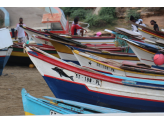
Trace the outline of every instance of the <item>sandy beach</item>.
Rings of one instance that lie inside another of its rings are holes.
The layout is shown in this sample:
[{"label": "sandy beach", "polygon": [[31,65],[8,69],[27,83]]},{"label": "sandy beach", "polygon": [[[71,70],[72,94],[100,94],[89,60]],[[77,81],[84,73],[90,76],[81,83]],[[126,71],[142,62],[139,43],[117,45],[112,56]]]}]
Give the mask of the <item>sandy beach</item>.
[{"label": "sandy beach", "polygon": [[27,66],[5,66],[2,77],[1,75],[0,78],[0,116],[11,116],[24,115],[21,93],[22,88],[25,88],[29,94],[30,93],[33,96],[38,98],[42,98],[42,96],[49,96],[54,97],[53,93],[51,91],[46,83],[36,68],[30,68]]}]

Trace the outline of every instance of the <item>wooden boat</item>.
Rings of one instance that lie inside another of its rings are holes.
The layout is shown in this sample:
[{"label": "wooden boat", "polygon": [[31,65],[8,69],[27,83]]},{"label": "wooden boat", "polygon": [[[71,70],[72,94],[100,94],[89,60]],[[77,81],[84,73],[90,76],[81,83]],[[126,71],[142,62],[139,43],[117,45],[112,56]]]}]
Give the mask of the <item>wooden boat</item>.
[{"label": "wooden boat", "polygon": [[[125,50],[125,48],[123,47],[115,47],[114,44],[87,44],[83,45],[89,47],[87,48],[98,49],[111,52],[124,52]],[[37,36],[32,36],[33,40],[38,44],[41,44],[46,45],[44,44],[48,45],[53,46],[49,40],[50,39],[43,38],[45,37]]]},{"label": "wooden boat", "polygon": [[[106,37],[108,36],[104,37],[84,37],[70,36],[70,40],[71,39],[75,41],[81,42],[83,44],[89,44],[87,43],[92,44],[114,44],[114,39],[116,38],[112,37]],[[69,36],[65,36],[66,38]]]},{"label": "wooden boat", "polygon": [[12,41],[12,40],[10,36],[9,30],[5,28],[1,28],[0,31],[0,44],[1,42],[0,47],[0,77],[2,74],[2,72],[5,66],[8,61],[9,58],[12,51],[12,48],[8,48],[13,44]]},{"label": "wooden boat", "polygon": [[163,42],[164,40],[164,34],[162,35],[160,35],[148,30],[140,28],[138,28],[139,32],[143,35],[142,36],[150,40],[155,41]]},{"label": "wooden boat", "polygon": [[[101,43],[97,40],[101,38],[107,39],[105,38],[107,37],[93,37],[95,41],[97,41],[100,43],[98,44],[99,43],[96,44],[88,42],[84,43],[87,47],[94,48],[96,48],[108,51],[120,52],[124,52],[125,48],[123,47],[114,47],[116,46],[112,43],[113,44],[107,43]],[[48,33],[35,30],[28,27],[25,28],[24,26],[25,31],[29,34],[29,38],[30,37],[38,44],[44,45],[48,45],[52,46],[51,42],[50,41],[45,39],[43,40],[38,40],[38,38],[42,38],[39,36],[43,35],[47,36],[51,35]],[[79,37],[80,38],[86,38],[86,39],[88,38],[88,40],[91,40],[91,37]],[[69,36],[63,36],[70,39],[74,39]],[[78,42],[77,40],[76,42]]]},{"label": "wooden boat", "polygon": [[[75,36],[65,35],[61,35],[61,37],[66,37],[64,38],[72,39],[74,41],[81,42],[79,43],[86,44],[114,44],[114,39],[116,38],[112,37],[106,37],[108,36],[104,37],[85,37]],[[39,36],[42,34],[43,35],[49,35],[48,33],[35,30],[31,28],[27,27],[23,27],[25,31],[29,36],[30,37],[34,36],[32,35]],[[45,43],[44,41],[43,44]]]},{"label": "wooden boat", "polygon": [[161,43],[159,42],[163,43],[164,39],[164,32],[159,31],[155,31],[151,29],[140,25],[132,22],[129,23],[131,23],[138,26],[139,28],[138,29],[140,34],[143,34],[141,35],[147,39],[151,40],[152,41],[158,42]]},{"label": "wooden boat", "polygon": [[153,89],[149,87],[142,85],[138,88],[133,81],[130,82],[122,79],[106,76],[93,70],[81,67],[74,64],[64,62],[64,61],[46,53],[36,48],[32,47],[25,47],[26,51],[38,70],[45,80],[50,88],[54,95],[58,98],[76,101],[81,102],[107,107],[128,111],[135,112],[164,112],[164,91],[155,87]]},{"label": "wooden boat", "polygon": [[[128,113],[128,112],[115,109],[98,106],[84,103],[82,103],[74,101],[67,100],[55,98],[54,97],[42,96],[47,99],[49,100],[47,100],[43,99],[34,97],[32,96],[23,88],[21,92],[22,96],[23,107],[24,109],[25,115],[61,115],[78,114],[97,114],[104,113],[102,114],[111,113]],[[52,101],[49,101],[50,100]]]},{"label": "wooden boat", "polygon": [[96,70],[97,70],[111,74],[121,76],[136,78],[145,79],[153,80],[164,81],[164,70],[157,69],[153,68],[151,68],[151,66],[145,64],[128,62],[129,61],[123,61],[122,63],[107,59],[94,55],[93,55],[89,53],[85,53],[75,50],[74,49],[74,54],[80,63],[82,67],[83,66]]},{"label": "wooden boat", "polygon": [[[69,47],[71,47],[78,50],[91,53],[92,54],[105,58],[110,59],[112,59],[116,61],[121,61],[126,60],[135,62],[139,61],[137,57],[132,53],[125,53],[121,52],[117,53],[118,52],[109,52],[101,51],[97,51],[90,49],[77,47],[75,46],[65,45],[65,49],[66,51],[66,47],[68,49],[65,53],[63,49],[58,49],[58,53],[61,59],[65,60],[66,61],[70,61],[75,63],[79,63],[76,57],[72,54],[71,53],[70,48],[67,47]],[[55,47],[59,46],[64,47],[63,44],[61,44],[57,42],[55,42],[54,45]],[[69,54],[68,52],[69,50]]]},{"label": "wooden boat", "polygon": [[126,40],[128,44],[140,60],[141,62],[149,65],[152,65],[152,67],[163,69],[164,65],[156,66],[154,63],[153,58],[154,56],[158,51],[159,50],[163,48],[155,45],[152,45],[144,43],[141,43],[131,40],[124,39]]},{"label": "wooden boat", "polygon": [[[47,32],[48,34],[36,32],[35,30],[31,30],[31,32],[35,32],[38,39],[36,40],[39,42],[43,42],[47,41],[48,42],[52,42],[50,43],[54,46],[58,53],[61,59],[65,60],[66,61],[71,61],[77,64],[79,64],[77,60],[74,56],[71,49],[66,46],[67,45],[71,45],[71,46],[73,45],[77,47],[78,48],[80,48],[80,50],[86,50],[86,51],[97,55],[105,58],[120,60],[126,60],[124,59],[129,60],[136,61],[140,60],[133,54],[127,53],[117,53],[105,51],[98,49],[93,48],[89,48],[85,45],[82,45],[80,42],[74,41],[70,39],[65,38],[58,35]],[[23,27],[24,29],[29,31],[28,27]],[[50,37],[51,35],[51,38],[48,37]],[[46,35],[47,37],[45,37]]]}]

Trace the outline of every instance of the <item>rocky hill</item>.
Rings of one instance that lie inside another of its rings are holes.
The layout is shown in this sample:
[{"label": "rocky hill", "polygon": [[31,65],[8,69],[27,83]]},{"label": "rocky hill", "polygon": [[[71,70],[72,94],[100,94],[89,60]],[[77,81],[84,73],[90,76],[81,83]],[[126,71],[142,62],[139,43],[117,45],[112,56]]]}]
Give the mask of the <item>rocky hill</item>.
[{"label": "rocky hill", "polygon": [[[130,24],[128,24],[125,19],[125,18],[127,14],[127,10],[130,10],[137,9],[137,12],[140,13],[141,17],[143,20],[143,22],[151,28],[152,28],[152,25],[150,25],[150,21],[153,20],[155,20],[159,26],[161,28],[159,29],[164,28],[164,7],[116,7],[116,15],[118,19],[116,24],[115,26],[119,27],[130,28]],[[41,22],[42,16],[45,11],[44,12],[44,7],[5,7],[8,12],[9,12],[10,16],[10,27],[15,27],[15,25],[19,22],[19,18],[22,17],[24,18],[24,23],[29,26],[32,27],[40,27],[47,26],[46,24],[42,24]],[[93,14],[96,14],[100,11],[101,7],[91,7],[89,8],[94,10]],[[2,24],[4,15],[0,10],[0,27]]]},{"label": "rocky hill", "polygon": [[125,12],[129,9],[138,9],[137,12],[140,13],[141,17],[142,18],[144,23],[150,27],[152,27],[152,25],[150,25],[150,21],[153,20],[155,20],[159,26],[160,28],[164,28],[164,7],[117,7],[116,10],[116,14],[118,18],[119,19],[123,19],[125,18],[127,13]]}]

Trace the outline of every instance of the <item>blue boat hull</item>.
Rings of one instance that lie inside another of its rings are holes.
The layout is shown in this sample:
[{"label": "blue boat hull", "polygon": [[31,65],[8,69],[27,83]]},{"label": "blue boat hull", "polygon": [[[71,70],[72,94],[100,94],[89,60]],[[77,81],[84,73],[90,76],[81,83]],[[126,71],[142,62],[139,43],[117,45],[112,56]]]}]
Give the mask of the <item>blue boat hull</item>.
[{"label": "blue boat hull", "polygon": [[70,100],[87,103],[106,107],[113,108],[126,111],[133,112],[164,112],[164,103],[156,101],[152,101],[144,99],[143,100],[131,98],[126,98],[122,96],[116,96],[111,94],[107,94],[99,92],[95,92],[91,90],[90,90],[84,85],[79,84],[77,83],[73,83],[71,82],[58,79],[45,76],[43,76],[49,87],[53,93],[56,97],[57,98],[65,99]]}]

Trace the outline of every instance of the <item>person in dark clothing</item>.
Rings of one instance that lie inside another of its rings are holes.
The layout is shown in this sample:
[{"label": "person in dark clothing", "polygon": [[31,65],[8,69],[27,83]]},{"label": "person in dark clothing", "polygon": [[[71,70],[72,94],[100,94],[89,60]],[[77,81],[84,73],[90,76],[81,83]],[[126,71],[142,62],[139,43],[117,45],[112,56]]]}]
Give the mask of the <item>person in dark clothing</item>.
[{"label": "person in dark clothing", "polygon": [[151,25],[154,25],[154,29],[155,31],[159,31],[159,28],[157,24],[156,25],[156,21],[152,20],[150,21]]},{"label": "person in dark clothing", "polygon": [[135,23],[136,22],[135,18],[131,15],[130,17],[130,21],[134,22]]}]

